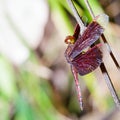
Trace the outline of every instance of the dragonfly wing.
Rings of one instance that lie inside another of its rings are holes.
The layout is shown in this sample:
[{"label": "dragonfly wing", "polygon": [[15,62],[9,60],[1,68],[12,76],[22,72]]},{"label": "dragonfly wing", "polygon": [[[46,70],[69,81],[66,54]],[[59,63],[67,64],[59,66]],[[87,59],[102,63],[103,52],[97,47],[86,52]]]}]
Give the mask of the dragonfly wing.
[{"label": "dragonfly wing", "polygon": [[81,54],[76,57],[72,62],[72,64],[77,70],[80,75],[84,75],[89,73],[96,69],[102,62],[102,53],[99,48],[97,44],[96,46],[95,46],[87,51],[85,54]]},{"label": "dragonfly wing", "polygon": [[99,38],[103,32],[104,31],[103,27],[99,25],[96,21],[94,21],[88,25],[87,28],[82,35],[83,36],[79,36],[79,37],[75,43],[73,48],[70,54],[70,58],[73,59],[78,55],[80,54],[82,50],[83,50],[89,46],[91,46],[95,41],[99,39]]},{"label": "dragonfly wing", "polygon": [[75,39],[76,40],[77,40],[80,33],[80,27],[78,23],[75,28],[73,36]]}]

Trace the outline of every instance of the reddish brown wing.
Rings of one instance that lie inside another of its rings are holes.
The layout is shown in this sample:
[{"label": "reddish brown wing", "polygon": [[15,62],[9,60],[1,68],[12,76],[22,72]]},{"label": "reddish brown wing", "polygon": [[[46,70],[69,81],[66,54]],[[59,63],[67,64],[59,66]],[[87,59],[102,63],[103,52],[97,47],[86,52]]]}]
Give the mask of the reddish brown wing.
[{"label": "reddish brown wing", "polygon": [[102,61],[102,53],[99,48],[97,44],[96,46],[95,46],[89,50],[84,54],[81,54],[79,55],[75,58],[74,59],[72,62],[72,64],[76,69],[80,75],[84,75],[89,73],[96,69],[101,63]]},{"label": "reddish brown wing", "polygon": [[103,33],[104,29],[95,21],[93,21],[93,22],[89,24],[87,28],[84,32],[82,36],[79,36],[79,37],[75,43],[73,48],[69,54],[69,56],[72,60],[73,59],[82,52],[82,50],[89,46],[90,46],[97,40],[98,40],[102,33]]},{"label": "reddish brown wing", "polygon": [[73,37],[77,40],[79,35],[80,35],[80,28],[79,24],[77,24],[74,31]]}]

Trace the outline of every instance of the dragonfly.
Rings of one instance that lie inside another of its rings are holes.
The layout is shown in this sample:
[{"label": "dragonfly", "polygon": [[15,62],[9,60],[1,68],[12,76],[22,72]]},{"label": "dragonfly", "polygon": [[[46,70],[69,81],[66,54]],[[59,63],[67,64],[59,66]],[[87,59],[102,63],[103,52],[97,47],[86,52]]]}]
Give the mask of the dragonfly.
[{"label": "dragonfly", "polygon": [[[65,57],[67,61],[70,65],[72,73],[73,74],[76,86],[76,90],[78,95],[78,98],[81,110],[83,110],[83,104],[81,90],[79,85],[78,74],[82,76],[92,72],[93,71],[99,66],[102,62],[103,55],[101,49],[100,50],[101,44],[101,43],[98,44],[91,47],[100,37],[103,33],[104,32],[104,28],[94,19],[86,28],[82,34],[80,34],[80,28],[79,24],[77,24],[75,30],[74,29],[74,33],[71,37],[70,35],[65,38],[65,43],[68,44],[67,48],[65,52]],[[87,51],[84,50],[88,49],[87,50]]]},{"label": "dragonfly", "polygon": [[[104,30],[104,29],[101,28],[104,27],[104,28],[106,27],[106,23],[108,23],[109,18],[106,14],[102,14],[97,16],[95,16],[93,11],[90,5],[88,0],[84,0],[84,2],[85,2],[89,12],[94,20],[92,21],[97,23],[99,22],[101,26],[101,21],[102,23],[102,27],[98,26],[100,27],[101,33],[100,31],[96,31],[95,28],[93,30],[89,29],[90,27],[88,27],[93,25],[89,25],[93,23],[90,23],[87,28],[87,29],[80,17],[78,12],[72,0],[67,0],[70,7],[78,24],[72,36],[67,36],[65,40],[65,41],[68,45],[68,46],[65,52],[65,56],[68,63],[70,64],[73,75],[75,80],[77,92],[78,92],[78,97],[81,109],[83,108],[82,104],[82,100],[80,88],[78,80],[78,74],[83,75],[87,74],[91,72],[97,68],[99,65],[101,70],[101,71],[105,79],[106,83],[115,102],[117,107],[120,109],[120,101],[116,91],[110,77],[104,64],[104,62],[102,62],[102,53],[99,48],[100,48],[101,45],[99,44],[95,46],[93,45],[92,44],[101,36],[102,39],[107,48],[112,59],[118,69],[119,70],[120,70],[120,66],[114,55],[108,42],[104,34],[102,34]],[[91,47],[89,46],[93,47],[86,52],[84,52],[84,49],[86,49],[86,47]],[[92,37],[89,36],[94,35],[96,36],[96,38],[92,36]],[[98,18],[101,18],[102,16],[102,19],[98,20]],[[92,59],[94,61],[94,65],[92,61]],[[88,33],[85,31],[89,31]],[[83,34],[84,31],[84,36]],[[80,28],[79,26],[80,24]],[[86,35],[86,39],[85,37]],[[86,42],[88,43],[85,43]],[[94,56],[96,57],[93,57]],[[94,58],[96,59],[93,59]],[[92,66],[94,67],[91,67]]]}]

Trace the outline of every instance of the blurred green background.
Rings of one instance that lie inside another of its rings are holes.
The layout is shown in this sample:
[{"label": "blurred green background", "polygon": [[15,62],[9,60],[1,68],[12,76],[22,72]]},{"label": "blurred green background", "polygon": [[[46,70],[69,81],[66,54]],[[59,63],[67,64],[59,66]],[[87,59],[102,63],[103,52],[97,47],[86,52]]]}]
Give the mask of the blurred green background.
[{"label": "blurred green background", "polygon": [[[66,0],[0,0],[0,69],[0,120],[118,120],[120,116],[119,112],[115,109],[115,105],[106,84],[103,76],[99,68],[93,72],[83,77],[79,76],[80,81],[80,85],[82,89],[83,100],[84,104],[84,111],[80,110],[75,89],[75,86],[72,74],[69,65],[66,61],[64,56],[64,52],[67,46],[64,42],[65,37],[68,35],[72,35],[76,24],[76,22]],[[120,0],[89,0],[90,4],[96,16],[102,13],[106,13],[110,18],[109,22],[106,28],[105,33],[106,37],[109,42],[114,54],[120,64],[120,61],[120,19]],[[119,72],[115,66],[104,44],[103,45],[103,51],[104,57],[103,59],[106,66],[109,74],[118,93],[120,96],[120,76]],[[92,20],[90,15],[83,0],[74,0],[75,5],[79,13],[82,17],[85,24],[89,23]]]}]

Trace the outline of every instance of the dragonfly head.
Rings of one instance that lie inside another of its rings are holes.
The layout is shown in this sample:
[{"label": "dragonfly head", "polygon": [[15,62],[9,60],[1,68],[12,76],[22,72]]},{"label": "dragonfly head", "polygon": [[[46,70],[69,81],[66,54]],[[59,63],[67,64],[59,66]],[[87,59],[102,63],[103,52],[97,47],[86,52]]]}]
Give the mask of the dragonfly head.
[{"label": "dragonfly head", "polygon": [[74,44],[75,42],[75,38],[72,36],[67,36],[65,39],[65,43],[68,44]]}]

